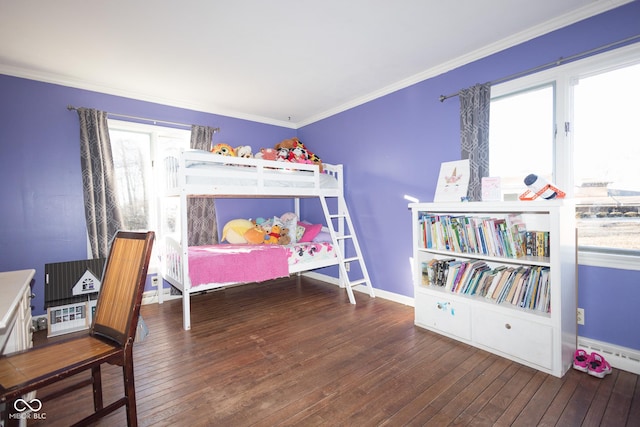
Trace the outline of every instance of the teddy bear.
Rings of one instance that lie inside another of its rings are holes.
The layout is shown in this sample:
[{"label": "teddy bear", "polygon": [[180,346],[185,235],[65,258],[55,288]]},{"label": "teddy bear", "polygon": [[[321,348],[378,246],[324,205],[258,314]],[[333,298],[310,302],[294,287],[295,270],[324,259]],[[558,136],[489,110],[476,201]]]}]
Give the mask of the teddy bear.
[{"label": "teddy bear", "polygon": [[279,238],[277,243],[280,245],[287,245],[291,243],[291,239],[288,228],[282,228],[280,232],[281,232],[281,236]]},{"label": "teddy bear", "polygon": [[215,154],[226,156],[231,156],[236,157],[236,153],[234,149],[234,148],[227,144],[223,143],[218,143],[212,147],[211,152]]},{"label": "teddy bear", "polygon": [[253,157],[252,150],[251,146],[247,145],[243,146],[239,146],[234,149],[235,153],[237,157],[247,158],[251,158]]}]

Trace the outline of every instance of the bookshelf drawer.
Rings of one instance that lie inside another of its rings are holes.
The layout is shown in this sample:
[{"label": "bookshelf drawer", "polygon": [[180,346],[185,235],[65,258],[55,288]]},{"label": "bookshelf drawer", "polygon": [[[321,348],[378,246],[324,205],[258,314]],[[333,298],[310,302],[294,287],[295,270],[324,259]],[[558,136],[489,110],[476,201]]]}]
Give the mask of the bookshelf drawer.
[{"label": "bookshelf drawer", "polygon": [[467,340],[471,340],[471,310],[468,304],[449,298],[444,295],[440,296],[417,292],[415,299],[415,321],[418,326],[422,326],[431,329],[435,329]]},{"label": "bookshelf drawer", "polygon": [[553,331],[551,326],[519,318],[509,316],[490,310],[484,310],[476,308],[473,314],[473,340],[480,344],[548,369],[553,369]]}]

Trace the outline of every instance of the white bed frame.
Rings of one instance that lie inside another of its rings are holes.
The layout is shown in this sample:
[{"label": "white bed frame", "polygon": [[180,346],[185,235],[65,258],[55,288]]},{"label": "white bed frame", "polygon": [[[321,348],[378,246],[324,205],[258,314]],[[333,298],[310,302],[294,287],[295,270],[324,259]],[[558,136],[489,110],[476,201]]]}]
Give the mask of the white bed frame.
[{"label": "white bed frame", "polygon": [[[282,162],[258,159],[223,156],[196,150],[183,150],[178,157],[174,156],[165,157],[165,178],[166,197],[180,197],[180,238],[165,237],[164,246],[162,276],[173,286],[182,292],[183,312],[183,326],[185,330],[191,329],[190,312],[190,295],[197,292],[237,285],[237,283],[209,283],[191,287],[189,275],[187,236],[188,231],[187,216],[187,198],[192,197],[238,198],[257,197],[283,197],[295,199],[295,213],[300,216],[300,198],[313,197],[336,197],[344,201],[344,186],[342,172],[342,165],[323,164],[324,172],[334,177],[337,185],[328,188],[320,183],[327,178],[322,176],[317,165]],[[339,264],[340,260],[336,258],[295,264],[288,267],[291,274]],[[343,220],[338,219],[338,235],[342,235],[344,228]],[[160,287],[158,302],[163,303],[163,293]],[[235,185],[242,180],[253,185]],[[343,251],[343,241],[333,242],[340,245]],[[199,167],[185,167],[196,163]],[[343,280],[341,271],[341,284]]]}]

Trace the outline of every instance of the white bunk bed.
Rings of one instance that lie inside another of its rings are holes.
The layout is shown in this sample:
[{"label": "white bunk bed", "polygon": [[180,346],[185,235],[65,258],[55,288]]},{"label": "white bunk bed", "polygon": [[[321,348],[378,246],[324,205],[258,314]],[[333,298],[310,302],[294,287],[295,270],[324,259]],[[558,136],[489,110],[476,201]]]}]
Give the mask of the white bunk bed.
[{"label": "white bunk bed", "polygon": [[[295,213],[299,216],[299,198],[320,197],[323,208],[335,255],[288,264],[288,275],[333,265],[340,265],[340,285],[346,287],[351,303],[355,304],[351,286],[366,285],[370,296],[374,296],[370,281],[344,200],[342,166],[324,164],[322,174],[317,165],[272,161],[258,159],[223,156],[199,150],[182,150],[179,155],[166,156],[164,161],[166,197],[179,197],[179,237],[165,236],[162,273],[165,280],[182,292],[183,310],[183,326],[185,330],[191,329],[190,310],[190,294],[235,285],[239,282],[191,281],[188,260],[194,249],[187,246],[187,198],[192,197],[236,198],[259,197],[283,197],[295,199]],[[349,282],[346,263],[359,261],[363,278],[354,282]],[[345,240],[351,240],[355,247],[356,257],[345,258]],[[251,250],[252,246],[236,248],[231,245],[221,244],[216,246],[215,251]],[[336,215],[330,213],[325,198],[336,198],[339,211]],[[159,292],[159,303],[163,301],[162,292]]]}]

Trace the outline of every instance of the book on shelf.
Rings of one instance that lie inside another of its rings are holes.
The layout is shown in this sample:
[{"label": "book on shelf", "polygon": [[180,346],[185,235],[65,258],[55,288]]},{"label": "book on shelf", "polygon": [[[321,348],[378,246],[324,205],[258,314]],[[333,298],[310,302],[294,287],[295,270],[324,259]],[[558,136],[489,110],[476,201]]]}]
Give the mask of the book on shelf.
[{"label": "book on shelf", "polygon": [[481,297],[499,304],[503,303],[532,310],[550,312],[550,295],[549,268],[538,266],[508,266],[502,265],[492,268],[481,260],[458,260],[451,258],[439,260],[435,258],[423,264],[423,276],[428,278],[429,285],[441,287],[446,291],[456,294]]},{"label": "book on shelf", "polygon": [[531,256],[544,257],[548,257],[550,252],[549,237],[549,233],[545,231],[525,231],[525,239],[526,255]]},{"label": "book on shelf", "polygon": [[420,218],[420,231],[421,247],[428,249],[444,250],[468,254],[480,254],[494,257],[519,258],[526,256],[548,257],[550,252],[549,232],[545,231],[527,230],[520,214],[509,214],[504,217],[491,217],[441,214],[431,214],[425,211]]}]

